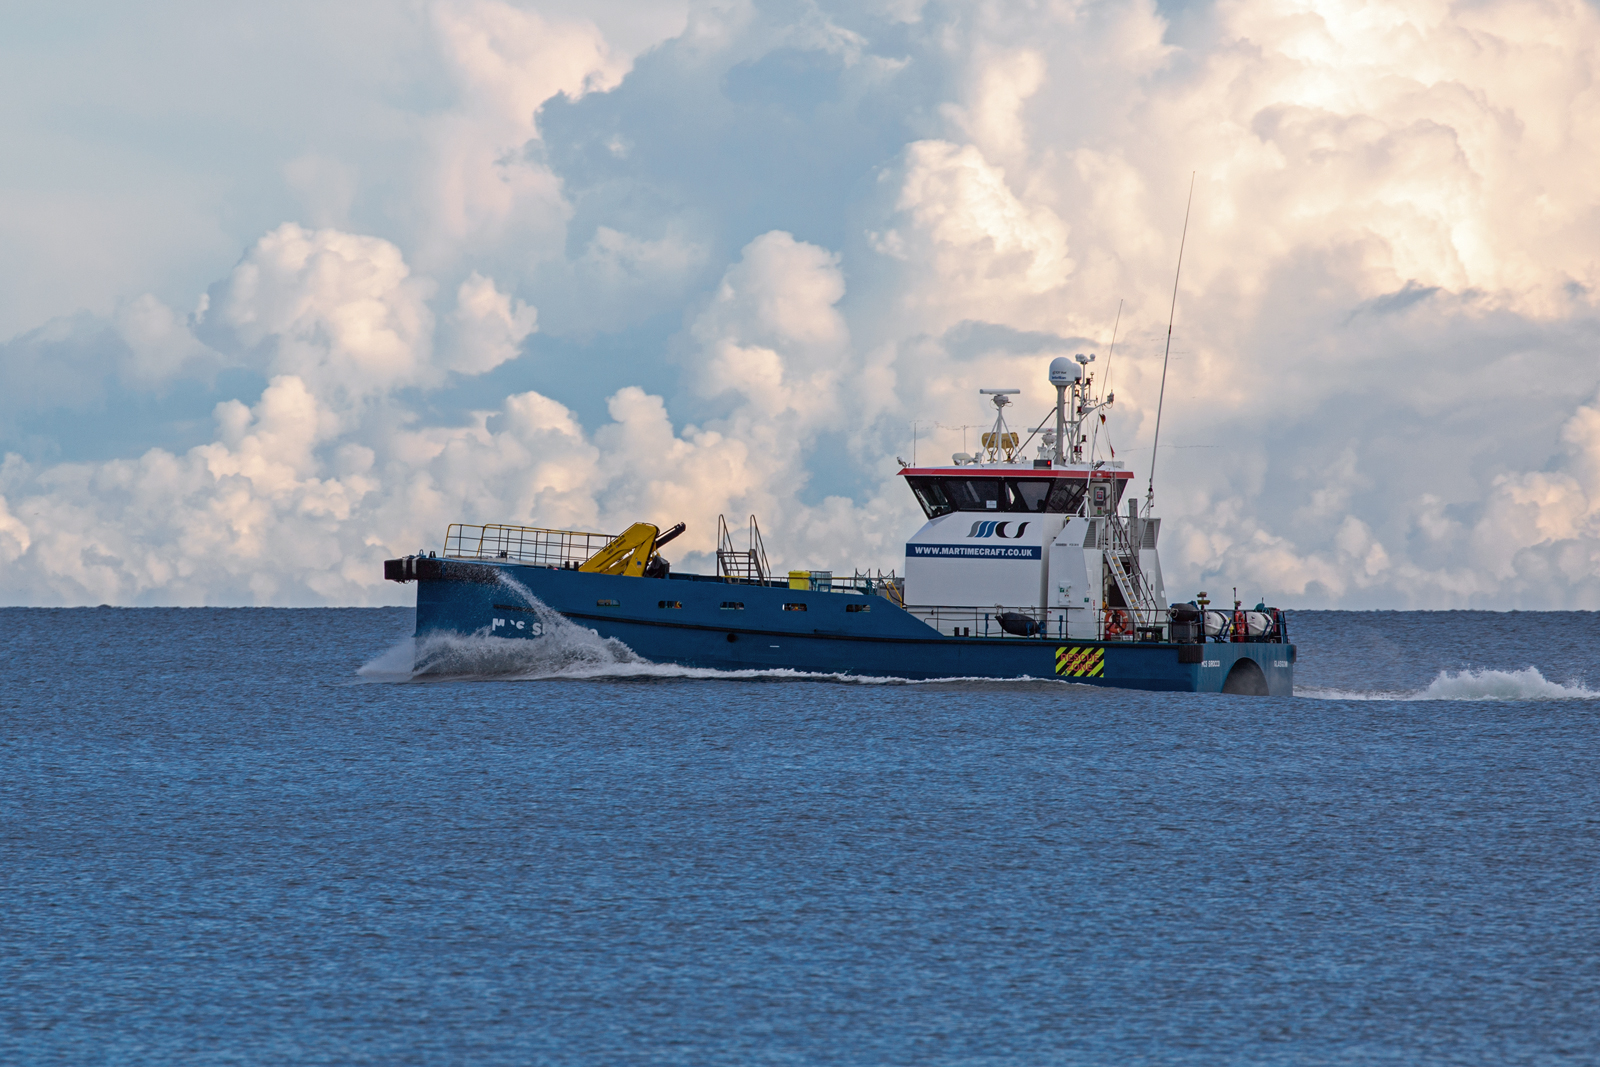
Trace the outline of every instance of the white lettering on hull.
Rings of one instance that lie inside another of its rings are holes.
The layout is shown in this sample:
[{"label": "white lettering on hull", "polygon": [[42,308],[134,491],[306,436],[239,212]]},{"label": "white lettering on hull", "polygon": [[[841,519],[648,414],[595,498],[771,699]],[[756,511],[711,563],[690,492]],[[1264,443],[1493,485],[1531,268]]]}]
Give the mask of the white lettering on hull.
[{"label": "white lettering on hull", "polygon": [[491,628],[491,636],[497,630],[504,628],[509,630],[514,629],[535,637],[543,636],[543,623],[539,621],[493,618]]}]

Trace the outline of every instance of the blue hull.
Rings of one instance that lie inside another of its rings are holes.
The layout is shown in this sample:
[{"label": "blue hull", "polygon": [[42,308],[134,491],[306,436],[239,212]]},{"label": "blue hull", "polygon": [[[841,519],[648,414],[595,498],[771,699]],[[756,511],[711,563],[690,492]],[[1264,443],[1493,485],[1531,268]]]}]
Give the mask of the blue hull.
[{"label": "blue hull", "polygon": [[[788,669],[805,672],[923,679],[960,677],[1064,679],[1080,683],[1146,690],[1221,692],[1242,659],[1255,663],[1238,669],[1246,690],[1286,697],[1293,694],[1294,645],[1278,643],[1214,643],[1186,645],[1012,637],[955,637],[944,635],[883,597],[743,584],[692,575],[651,578],[611,576],[514,563],[436,561],[437,577],[418,577],[417,637],[438,633],[536,639],[543,633],[537,613],[517,589],[518,584],[549,608],[652,661],[719,670]],[[1241,691],[1239,676],[1228,690]]]}]

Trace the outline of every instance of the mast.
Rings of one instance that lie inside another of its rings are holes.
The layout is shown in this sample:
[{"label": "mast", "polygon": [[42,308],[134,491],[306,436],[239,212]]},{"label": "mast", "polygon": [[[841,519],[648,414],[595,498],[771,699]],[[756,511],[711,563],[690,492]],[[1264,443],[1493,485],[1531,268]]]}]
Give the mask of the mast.
[{"label": "mast", "polygon": [[1055,414],[1055,440],[1054,463],[1057,467],[1066,463],[1067,411],[1066,392],[1081,378],[1081,371],[1071,360],[1064,356],[1053,359],[1049,367],[1049,382],[1056,387],[1057,399]]}]

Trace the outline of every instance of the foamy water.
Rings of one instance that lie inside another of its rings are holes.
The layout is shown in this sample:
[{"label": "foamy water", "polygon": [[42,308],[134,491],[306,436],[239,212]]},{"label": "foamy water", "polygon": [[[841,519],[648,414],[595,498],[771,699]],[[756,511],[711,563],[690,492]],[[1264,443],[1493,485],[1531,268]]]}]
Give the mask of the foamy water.
[{"label": "foamy water", "polygon": [[1399,692],[1353,690],[1329,688],[1297,688],[1296,695],[1313,699],[1407,701],[1535,701],[1600,699],[1600,691],[1589,689],[1580,682],[1563,684],[1549,680],[1536,668],[1529,667],[1514,671],[1486,669],[1482,670],[1441,671],[1425,689]]},{"label": "foamy water", "polygon": [[363,677],[374,680],[408,680],[425,676],[527,678],[578,677],[651,672],[660,669],[635,654],[621,641],[605,638],[591,629],[577,625],[549,607],[513,578],[501,573],[499,582],[529,606],[542,625],[543,635],[537,638],[501,638],[489,636],[486,629],[472,635],[441,633],[401,641],[357,671]]}]

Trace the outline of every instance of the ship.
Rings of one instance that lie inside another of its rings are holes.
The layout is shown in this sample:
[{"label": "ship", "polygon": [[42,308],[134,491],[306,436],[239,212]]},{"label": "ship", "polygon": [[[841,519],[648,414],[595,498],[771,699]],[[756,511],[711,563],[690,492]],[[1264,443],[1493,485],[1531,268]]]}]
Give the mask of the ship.
[{"label": "ship", "polygon": [[716,574],[675,571],[661,551],[686,528],[638,521],[619,534],[496,523],[449,525],[441,548],[385,561],[385,579],[416,584],[416,639],[442,634],[497,640],[541,640],[553,626],[572,623],[619,642],[645,661],[724,671],[774,670],[920,680],[945,678],[1046,679],[1127,689],[1292,696],[1296,651],[1283,610],[1199,596],[1169,604],[1160,563],[1161,519],[1154,516],[1153,484],[1142,505],[1124,462],[1099,456],[1099,432],[1116,397],[1094,391],[1093,354],[1053,358],[1047,374],[1057,402],[1025,440],[1006,420],[1019,389],[980,389],[995,413],[992,428],[980,435],[980,451],[953,453],[949,463],[924,466],[898,459],[899,472],[927,520],[905,543],[903,570],[772,570],[755,516],[740,530],[717,517]]}]

